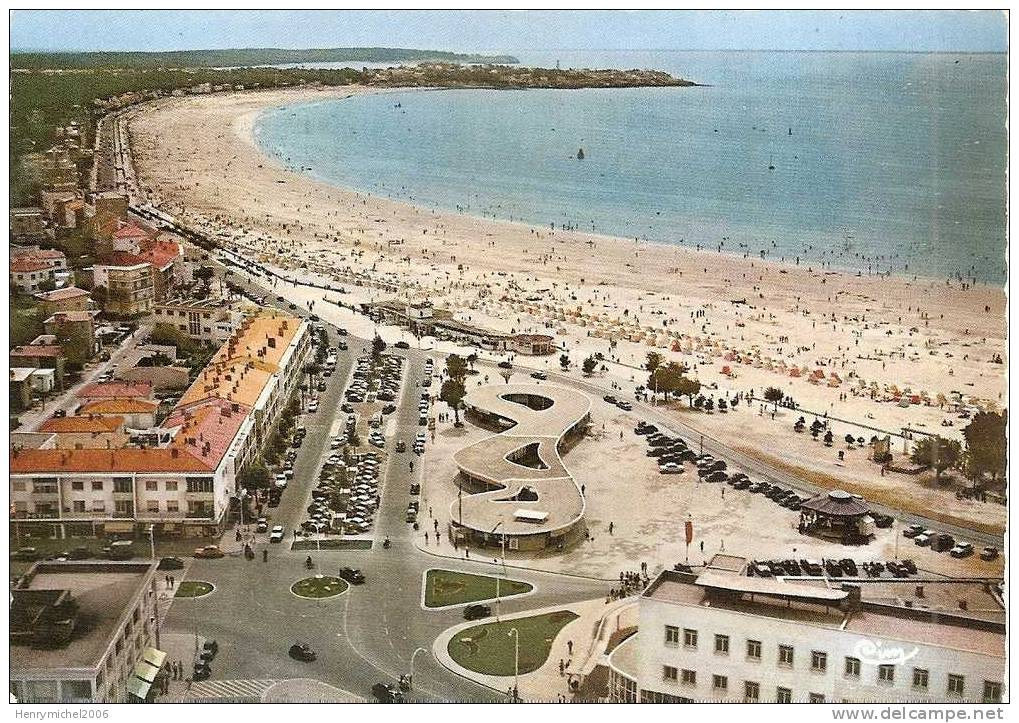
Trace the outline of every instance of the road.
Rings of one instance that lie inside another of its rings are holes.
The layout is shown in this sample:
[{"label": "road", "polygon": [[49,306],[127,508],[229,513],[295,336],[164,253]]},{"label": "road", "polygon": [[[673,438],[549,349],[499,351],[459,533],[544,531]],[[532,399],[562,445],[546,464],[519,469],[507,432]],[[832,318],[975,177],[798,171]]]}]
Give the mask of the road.
[{"label": "road", "polygon": [[124,343],[111,352],[109,361],[85,370],[80,381],[49,401],[40,408],[32,409],[19,415],[20,430],[24,431],[33,430],[40,424],[51,417],[59,410],[63,410],[69,413],[78,406],[80,401],[75,393],[83,387],[95,381],[97,377],[109,370],[120,362],[126,354],[134,349],[141,339],[147,338],[152,327],[146,325],[142,325],[126,339]]},{"label": "road", "polygon": [[[365,585],[353,586],[337,598],[315,601],[294,597],[289,586],[308,575],[303,562],[308,553],[291,551],[289,544],[273,545],[259,541],[254,562],[235,555],[219,560],[193,560],[187,578],[212,582],[217,590],[205,598],[175,600],[165,618],[164,631],[202,635],[219,641],[219,652],[213,666],[213,679],[251,679],[312,677],[367,698],[374,682],[393,682],[409,671],[411,658],[419,647],[425,650],[416,657],[412,700],[504,701],[505,695],[451,673],[433,658],[430,647],[441,632],[463,620],[461,608],[434,611],[421,608],[423,575],[429,568],[440,567],[484,574],[498,573],[499,567],[483,562],[437,558],[413,546],[414,535],[422,535],[429,524],[426,501],[422,501],[422,529],[416,532],[404,521],[411,481],[421,474],[417,456],[410,452],[389,455],[380,489],[382,497],[374,528],[376,542],[388,535],[393,545],[388,549],[377,543],[370,550],[312,551],[317,573],[333,574],[342,566],[360,567],[368,579]],[[287,534],[301,521],[323,457],[327,455],[333,418],[344,416],[338,409],[352,363],[369,341],[348,336],[349,351],[340,352],[338,367],[320,398],[320,412],[303,417],[308,433],[295,462],[295,474],[270,522],[287,525]],[[606,596],[611,583],[514,568],[509,575],[535,585],[535,592],[522,600],[504,600],[500,611],[508,613]],[[405,440],[409,451],[418,430],[418,401],[426,351],[389,349],[408,360],[394,422],[387,423],[387,448],[392,449],[397,439]],[[304,663],[289,659],[288,648],[295,641],[307,642],[319,653],[316,662]],[[260,296],[267,292],[235,273],[232,281]],[[308,311],[271,301],[295,314],[307,316]],[[325,323],[333,345],[337,338],[335,328]],[[269,562],[262,563],[261,549],[269,549]]]}]

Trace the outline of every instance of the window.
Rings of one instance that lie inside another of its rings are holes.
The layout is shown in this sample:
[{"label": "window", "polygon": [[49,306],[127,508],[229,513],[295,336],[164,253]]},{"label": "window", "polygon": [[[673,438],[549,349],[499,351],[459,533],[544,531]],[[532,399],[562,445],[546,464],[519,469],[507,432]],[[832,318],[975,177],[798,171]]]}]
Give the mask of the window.
[{"label": "window", "polygon": [[920,668],[913,668],[912,685],[913,687],[919,689],[927,689],[929,682],[929,675],[928,670]]},{"label": "window", "polygon": [[166,505],[166,512],[179,512],[179,504],[177,500],[167,500]]},{"label": "window", "polygon": [[678,668],[671,666],[663,666],[663,680],[675,682],[678,678]]},{"label": "window", "polygon": [[681,676],[682,683],[685,685],[696,686],[696,671],[684,669]]},{"label": "window", "polygon": [[809,693],[808,699],[810,703],[825,703],[825,697],[823,694],[815,693]]},{"label": "window", "polygon": [[209,493],[213,492],[213,483],[211,478],[201,477],[188,477],[186,480],[186,488],[187,492],[192,493],[198,492],[205,493]]},{"label": "window", "polygon": [[74,479],[71,484],[72,490],[75,491],[84,491],[84,481],[80,479]]},{"label": "window", "polygon": [[129,516],[133,514],[133,502],[130,500],[117,500],[115,503],[115,511],[120,516]]},{"label": "window", "polygon": [[747,640],[747,652],[746,654],[748,659],[759,660],[761,659],[762,646],[760,641],[754,640]]},{"label": "window", "polygon": [[676,646],[679,642],[679,628],[675,626],[665,625],[665,645]]},{"label": "window", "polygon": [[146,504],[146,508],[149,513],[159,513],[159,500],[148,500]]},{"label": "window", "polygon": [[790,689],[782,687],[778,687],[776,690],[776,703],[792,703],[792,693]]},{"label": "window", "polygon": [[114,479],[114,493],[129,493],[133,491],[132,479],[128,477],[118,477]]},{"label": "window", "polygon": [[794,660],[794,650],[792,646],[780,645],[779,647],[778,662],[779,665],[789,667],[793,666]]},{"label": "window", "polygon": [[178,480],[167,480],[165,483],[165,490],[168,492],[174,492],[178,491]]},{"label": "window", "polygon": [[16,492],[22,492],[26,491],[26,483],[23,481],[12,481],[12,490]]},{"label": "window", "polygon": [[86,511],[85,506],[85,500],[76,500],[72,502],[72,508],[74,513],[83,513]]},{"label": "window", "polygon": [[92,505],[92,511],[97,512],[104,513],[106,510],[105,501],[101,500],[93,500]]},{"label": "window", "polygon": [[684,629],[683,636],[684,647],[689,648],[697,648],[698,635],[697,631],[692,629]]},{"label": "window", "polygon": [[717,634],[714,637],[714,648],[716,654],[728,655],[729,651],[729,636],[725,635]]},{"label": "window", "polygon": [[760,698],[760,687],[758,682],[749,681],[745,681],[744,686],[744,699],[748,702],[757,702]]},{"label": "window", "polygon": [[846,677],[860,678],[860,667],[861,663],[860,659],[853,657],[845,657],[845,664],[844,673]]},{"label": "window", "polygon": [[881,664],[878,668],[878,678],[879,682],[891,684],[894,683],[895,671],[895,666],[892,664]]},{"label": "window", "polygon": [[964,677],[956,674],[948,674],[948,684],[947,689],[948,695],[955,696],[964,696]]},{"label": "window", "polygon": [[104,487],[104,484],[102,480],[92,480],[91,487],[92,491],[103,491]]},{"label": "window", "polygon": [[92,694],[91,683],[87,680],[65,680],[60,682],[63,701],[73,702],[80,702],[91,701]]},{"label": "window", "polygon": [[145,485],[145,489],[149,492],[153,492],[158,491],[158,485],[157,481],[153,480],[146,480]]},{"label": "window", "polygon": [[825,652],[817,651],[812,651],[811,658],[811,670],[815,672],[826,672],[827,666],[827,655]]},{"label": "window", "polygon": [[713,675],[712,680],[713,689],[717,691],[727,691],[728,687],[728,680],[727,676],[719,675]]},{"label": "window", "polygon": [[997,703],[1001,701],[1001,683],[992,681],[984,681],[983,703]]},{"label": "window", "polygon": [[57,483],[55,479],[47,478],[38,478],[33,481],[33,493],[43,493],[52,494],[57,492]]}]

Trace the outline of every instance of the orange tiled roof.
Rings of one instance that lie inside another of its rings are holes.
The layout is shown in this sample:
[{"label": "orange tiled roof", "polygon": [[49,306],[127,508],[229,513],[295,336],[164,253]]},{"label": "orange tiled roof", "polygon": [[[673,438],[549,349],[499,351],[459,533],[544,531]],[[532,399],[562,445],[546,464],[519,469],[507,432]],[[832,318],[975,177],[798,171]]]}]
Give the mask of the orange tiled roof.
[{"label": "orange tiled roof", "polygon": [[144,399],[129,399],[111,398],[87,402],[78,409],[79,413],[96,414],[116,414],[149,413],[154,412],[159,407],[157,402]]},{"label": "orange tiled roof", "polygon": [[28,258],[15,258],[10,263],[10,272],[21,273],[31,272],[50,269],[50,267],[48,263]]},{"label": "orange tiled roof", "polygon": [[43,472],[58,473],[83,472],[146,473],[166,472],[171,473],[208,472],[210,467],[201,460],[176,448],[141,449],[123,448],[115,450],[87,449],[63,450],[49,449],[13,450],[10,456],[10,472],[14,474],[23,473],[27,474]]},{"label": "orange tiled roof", "polygon": [[120,428],[124,421],[123,417],[117,416],[68,416],[50,418],[37,428],[39,432],[60,433],[114,432]]},{"label": "orange tiled roof", "polygon": [[147,381],[113,381],[88,384],[81,388],[75,395],[81,398],[99,399],[104,398],[150,398],[152,390],[152,383]]},{"label": "orange tiled roof", "polygon": [[90,295],[88,291],[77,287],[72,286],[45,292],[40,292],[33,295],[43,301],[58,301]]},{"label": "orange tiled roof", "polygon": [[41,357],[60,357],[64,354],[62,347],[58,345],[42,344],[31,344],[29,345],[20,346],[10,350],[9,356],[14,357],[24,357],[28,358]]},{"label": "orange tiled roof", "polygon": [[119,228],[113,232],[113,238],[121,239],[126,238],[148,238],[152,235],[150,232],[134,224],[128,224]]},{"label": "orange tiled roof", "polygon": [[226,453],[238,430],[243,423],[250,409],[244,405],[234,405],[223,400],[213,399],[184,408],[175,408],[162,425],[166,429],[179,428],[170,445],[179,448],[209,464],[210,468],[215,468]]}]

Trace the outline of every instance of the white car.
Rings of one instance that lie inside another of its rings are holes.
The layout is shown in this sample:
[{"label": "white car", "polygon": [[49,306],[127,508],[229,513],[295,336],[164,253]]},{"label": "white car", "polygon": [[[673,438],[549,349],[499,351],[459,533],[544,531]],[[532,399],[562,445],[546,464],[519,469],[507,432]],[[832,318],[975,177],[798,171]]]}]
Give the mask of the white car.
[{"label": "white car", "polygon": [[281,543],[283,539],[284,533],[284,527],[281,525],[277,525],[272,528],[269,539],[271,543]]},{"label": "white car", "polygon": [[308,412],[313,413],[317,412],[318,408],[318,400],[312,400],[308,405]]},{"label": "white car", "polygon": [[672,462],[669,462],[659,465],[659,472],[662,474],[678,474],[684,472],[682,465]]}]

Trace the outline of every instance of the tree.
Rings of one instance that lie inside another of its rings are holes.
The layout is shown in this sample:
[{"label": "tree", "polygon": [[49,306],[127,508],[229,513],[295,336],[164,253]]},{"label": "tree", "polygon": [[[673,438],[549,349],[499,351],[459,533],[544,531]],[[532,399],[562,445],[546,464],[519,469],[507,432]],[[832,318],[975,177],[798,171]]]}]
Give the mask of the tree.
[{"label": "tree", "polygon": [[108,303],[109,293],[107,287],[100,285],[94,287],[91,291],[91,296],[100,309],[105,309]]},{"label": "tree", "polygon": [[653,351],[647,352],[645,367],[650,374],[653,375],[656,369],[663,363],[664,359],[660,353]]},{"label": "tree", "polygon": [[376,333],[372,341],[372,358],[377,362],[381,357],[387,346],[383,339]]},{"label": "tree", "polygon": [[478,359],[477,353],[472,352],[467,356],[466,360],[472,370],[473,370]]},{"label": "tree", "polygon": [[452,408],[454,412],[456,425],[460,425],[459,412],[459,406],[466,393],[465,387],[462,381],[451,378],[443,382],[440,392],[440,399]]},{"label": "tree", "polygon": [[597,361],[592,357],[587,357],[582,364],[582,369],[584,376],[590,376],[594,372],[597,366]]},{"label": "tree", "polygon": [[570,360],[568,354],[562,354],[559,358],[559,362],[561,367],[564,371],[568,369],[570,365]]},{"label": "tree", "polygon": [[681,375],[674,390],[676,394],[687,396],[691,407],[693,406],[693,402],[694,396],[700,393],[701,384],[698,380],[689,378],[685,376]]},{"label": "tree", "polygon": [[943,471],[952,467],[958,463],[962,455],[961,443],[956,440],[948,440],[938,437],[925,437],[916,444],[911,453],[910,458],[913,463],[928,469],[935,469],[936,479],[939,480]]},{"label": "tree", "polygon": [[773,402],[775,410],[777,411],[777,404],[784,398],[784,394],[782,390],[776,387],[767,387],[764,392],[764,399],[767,401]]},{"label": "tree", "polygon": [[450,354],[446,360],[446,369],[449,379],[456,381],[462,386],[466,378],[468,367],[465,359],[457,354]]},{"label": "tree", "polygon": [[823,439],[825,446],[832,446],[834,438],[834,436],[831,430],[827,430],[825,434]]},{"label": "tree", "polygon": [[253,463],[247,466],[238,476],[238,480],[239,484],[250,491],[268,488],[271,484],[273,479],[269,470],[261,459],[256,459]]},{"label": "tree", "polygon": [[990,476],[993,483],[1005,474],[1007,459],[1007,441],[1006,437],[1007,423],[1007,411],[1002,414],[991,412],[978,412],[963,431],[967,447],[967,474],[971,479],[978,480],[986,474]]}]

